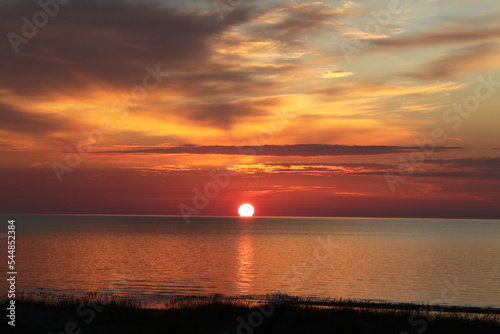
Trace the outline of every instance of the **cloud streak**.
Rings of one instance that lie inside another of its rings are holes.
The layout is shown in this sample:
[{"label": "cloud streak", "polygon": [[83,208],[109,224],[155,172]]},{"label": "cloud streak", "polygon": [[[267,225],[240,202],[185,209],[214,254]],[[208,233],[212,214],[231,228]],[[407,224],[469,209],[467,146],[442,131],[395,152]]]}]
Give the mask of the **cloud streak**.
[{"label": "cloud streak", "polygon": [[372,45],[385,48],[407,48],[405,49],[448,45],[456,45],[472,43],[477,43],[483,41],[495,41],[500,34],[500,27],[481,27],[475,29],[461,22],[456,24],[437,27],[424,32],[411,35],[402,36],[397,38],[373,40]]},{"label": "cloud streak", "polygon": [[474,71],[481,69],[487,70],[499,67],[500,63],[498,56],[500,52],[500,44],[496,43],[485,43],[451,51],[450,53],[436,60],[430,62],[417,69],[417,71],[403,75],[411,77],[415,79],[424,80],[441,80],[454,78],[465,72]]},{"label": "cloud streak", "polygon": [[[414,151],[416,147],[390,146],[359,146],[339,145],[317,144],[297,144],[293,145],[271,145],[249,146],[220,146],[216,145],[210,146],[203,146],[189,145],[169,147],[148,148],[117,151],[101,151],[95,153],[106,154],[184,154],[194,154],[233,155],[283,156],[300,156],[304,157],[311,156],[337,156],[376,155],[402,153]],[[441,151],[457,149],[461,147],[439,147],[435,150]]]},{"label": "cloud streak", "polygon": [[6,104],[0,103],[0,122],[2,125],[2,130],[9,132],[35,136],[46,135],[69,127],[74,128],[67,119],[56,114],[40,113],[31,113]]}]

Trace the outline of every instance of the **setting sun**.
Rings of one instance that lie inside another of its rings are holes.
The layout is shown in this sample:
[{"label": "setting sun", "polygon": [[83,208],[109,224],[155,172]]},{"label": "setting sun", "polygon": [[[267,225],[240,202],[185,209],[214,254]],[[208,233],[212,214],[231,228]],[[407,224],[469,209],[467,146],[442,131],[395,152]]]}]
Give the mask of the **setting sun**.
[{"label": "setting sun", "polygon": [[254,212],[255,212],[254,207],[250,204],[246,203],[239,206],[238,211],[239,215],[242,216],[246,217],[253,216]]}]

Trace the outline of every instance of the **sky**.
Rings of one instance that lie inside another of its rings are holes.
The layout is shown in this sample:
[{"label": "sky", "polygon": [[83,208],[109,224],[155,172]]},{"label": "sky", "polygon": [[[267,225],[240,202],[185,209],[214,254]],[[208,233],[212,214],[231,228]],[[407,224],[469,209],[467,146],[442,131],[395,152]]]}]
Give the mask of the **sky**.
[{"label": "sky", "polygon": [[1,1],[0,92],[0,213],[207,215],[235,215],[239,203],[253,203],[257,216],[500,218],[500,113],[500,4],[497,0],[283,1],[238,0],[138,1],[96,1]]}]

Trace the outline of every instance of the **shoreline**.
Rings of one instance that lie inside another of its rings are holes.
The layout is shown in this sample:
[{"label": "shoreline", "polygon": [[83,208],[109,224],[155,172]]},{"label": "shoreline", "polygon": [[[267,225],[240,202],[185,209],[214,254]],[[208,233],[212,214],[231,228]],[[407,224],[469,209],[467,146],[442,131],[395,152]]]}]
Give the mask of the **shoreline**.
[{"label": "shoreline", "polygon": [[[500,332],[500,309],[471,307],[429,305],[405,303],[385,303],[360,301],[345,299],[322,299],[304,298],[278,293],[262,296],[262,300],[251,300],[236,296],[209,295],[205,296],[188,296],[171,299],[166,302],[163,308],[146,308],[144,302],[134,298],[114,295],[109,293],[95,292],[79,295],[22,292],[16,298],[16,329],[23,333],[148,333],[208,333],[248,334],[253,333],[351,333],[355,334],[422,333],[425,329],[425,334],[450,333],[461,334],[477,332],[485,334],[496,334]],[[4,293],[1,300],[2,308],[9,304]]]},{"label": "shoreline", "polygon": [[[21,303],[36,305],[55,306],[91,300],[95,300],[102,303],[117,302],[124,304],[129,303],[142,309],[159,310],[164,310],[166,305],[182,301],[197,303],[220,301],[225,301],[257,306],[268,303],[273,300],[279,300],[289,305],[299,306],[345,308],[352,308],[382,310],[419,311],[426,310],[445,313],[485,314],[500,315],[500,307],[475,306],[405,302],[393,302],[385,300],[338,298],[302,297],[278,292],[252,296],[215,294],[195,295],[177,295],[165,298],[162,302],[159,301],[152,303],[130,295],[115,294],[110,292],[95,291],[78,293],[61,293],[42,291],[18,291],[16,300]],[[0,292],[0,304],[8,304],[8,292]],[[159,307],[154,305],[164,305]]]}]

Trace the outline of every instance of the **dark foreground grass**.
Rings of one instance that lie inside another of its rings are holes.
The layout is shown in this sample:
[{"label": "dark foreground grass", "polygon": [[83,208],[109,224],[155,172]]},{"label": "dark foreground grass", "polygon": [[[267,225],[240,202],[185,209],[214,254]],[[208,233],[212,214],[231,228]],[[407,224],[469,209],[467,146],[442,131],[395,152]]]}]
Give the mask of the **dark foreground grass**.
[{"label": "dark foreground grass", "polygon": [[[435,306],[424,305],[363,302],[354,300],[330,299],[321,300],[277,294],[264,296],[259,300],[250,300],[237,297],[225,297],[217,295],[201,297],[189,296],[168,301],[163,309],[148,309],[139,301],[131,298],[96,292],[79,296],[44,293],[23,293],[16,296],[16,328],[7,325],[7,318],[3,315],[2,333],[10,332],[23,333],[69,333],[73,334],[122,333],[146,334],[153,333],[203,333],[238,334],[283,333],[292,334],[337,333],[348,334],[369,333],[378,334],[423,333],[427,334],[440,333],[449,333],[458,334],[467,333],[496,334],[500,333],[500,314],[499,310],[457,307],[445,309]],[[1,307],[5,310],[8,305],[8,301],[3,295]]]}]

